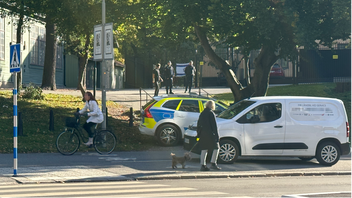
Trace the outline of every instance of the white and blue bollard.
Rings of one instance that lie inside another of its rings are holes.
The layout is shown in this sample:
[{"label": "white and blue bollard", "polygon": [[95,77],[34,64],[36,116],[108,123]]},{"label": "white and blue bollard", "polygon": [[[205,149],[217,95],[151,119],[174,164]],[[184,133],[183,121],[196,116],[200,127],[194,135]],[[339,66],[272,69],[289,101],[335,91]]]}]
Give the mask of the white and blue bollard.
[{"label": "white and blue bollard", "polygon": [[17,154],[17,145],[18,127],[17,110],[17,74],[18,73],[14,72],[15,79],[14,81],[13,98],[13,108],[14,126],[13,130],[14,134],[14,146],[13,150],[14,158],[14,176],[17,176],[17,171],[18,167],[17,160],[18,155]]}]

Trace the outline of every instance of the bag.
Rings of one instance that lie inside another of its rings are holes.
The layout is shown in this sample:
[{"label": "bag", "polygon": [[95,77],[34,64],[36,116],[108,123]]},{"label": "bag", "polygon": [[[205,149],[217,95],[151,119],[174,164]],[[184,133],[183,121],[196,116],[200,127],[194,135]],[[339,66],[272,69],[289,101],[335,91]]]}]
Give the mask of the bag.
[{"label": "bag", "polygon": [[67,116],[65,123],[66,123],[66,127],[75,127],[77,124],[77,122],[76,118],[68,117]]}]

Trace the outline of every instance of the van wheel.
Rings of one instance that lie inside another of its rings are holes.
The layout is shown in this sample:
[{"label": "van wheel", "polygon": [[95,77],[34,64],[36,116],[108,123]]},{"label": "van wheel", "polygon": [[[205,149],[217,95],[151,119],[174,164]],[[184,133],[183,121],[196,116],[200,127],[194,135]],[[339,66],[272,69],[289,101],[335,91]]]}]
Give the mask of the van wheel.
[{"label": "van wheel", "polygon": [[219,163],[227,164],[231,164],[235,162],[237,159],[239,155],[239,147],[234,141],[228,140],[224,139],[226,140],[220,140],[220,148],[218,160]]},{"label": "van wheel", "polygon": [[299,157],[299,159],[301,159],[303,161],[309,161],[315,158],[314,156],[312,157]]},{"label": "van wheel", "polygon": [[324,165],[331,166],[335,164],[339,161],[340,157],[340,152],[339,148],[335,143],[331,142],[323,142],[318,145],[316,153],[316,158],[320,164]]},{"label": "van wheel", "polygon": [[178,129],[178,128],[173,125],[169,124],[165,124],[161,126],[158,129],[156,134],[158,142],[162,145],[165,146],[173,146],[177,145],[180,141],[181,137],[181,133]]}]

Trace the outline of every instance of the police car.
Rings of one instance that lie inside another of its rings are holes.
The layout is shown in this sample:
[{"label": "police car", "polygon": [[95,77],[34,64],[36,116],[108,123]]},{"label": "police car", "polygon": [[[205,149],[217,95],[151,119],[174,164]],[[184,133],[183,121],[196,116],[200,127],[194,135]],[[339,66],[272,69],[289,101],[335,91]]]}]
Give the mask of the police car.
[{"label": "police car", "polygon": [[141,114],[141,122],[139,128],[140,132],[147,135],[156,136],[157,140],[164,146],[173,146],[178,144],[183,137],[184,132],[186,131],[191,123],[199,119],[200,112],[204,111],[204,106],[206,102],[210,100],[214,100],[216,105],[215,114],[219,114],[227,108],[225,104],[215,100],[210,98],[198,96],[172,95],[164,95],[155,97],[145,105],[142,107]]}]

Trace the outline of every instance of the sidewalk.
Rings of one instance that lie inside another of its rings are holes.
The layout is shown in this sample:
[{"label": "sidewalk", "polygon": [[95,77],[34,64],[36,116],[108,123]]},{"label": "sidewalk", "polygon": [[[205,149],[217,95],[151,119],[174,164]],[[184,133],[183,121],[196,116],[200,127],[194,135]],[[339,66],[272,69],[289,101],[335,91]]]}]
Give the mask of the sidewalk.
[{"label": "sidewalk", "polygon": [[[186,163],[186,168],[183,170],[179,164],[177,169],[171,169],[170,150],[163,151],[123,152],[106,156],[102,156],[95,153],[83,153],[71,156],[63,156],[59,154],[30,154],[27,159],[32,159],[34,163],[38,163],[38,165],[24,164],[19,166],[18,173],[18,177],[13,177],[11,165],[0,163],[0,185],[18,183],[23,184],[34,183],[79,182],[102,181],[152,180],[175,179],[223,178],[256,177],[274,177],[297,176],[340,175],[351,175],[351,156],[343,156],[337,164],[331,167],[322,166],[315,160],[308,162],[304,162],[296,158],[276,158],[272,157],[268,158],[240,158],[235,164],[220,164],[222,171],[215,171],[203,172],[199,171],[199,156],[195,155],[192,160]],[[8,154],[3,154],[0,158],[8,160],[12,157]],[[183,151],[178,149],[176,155],[182,155]],[[19,156],[19,160],[26,161],[23,156]],[[52,162],[44,162],[45,159]],[[59,160],[61,164],[53,159]],[[52,156],[53,160],[47,157]],[[56,166],[51,164],[59,164]]]},{"label": "sidewalk", "polygon": [[[141,91],[141,97],[138,89],[130,89],[112,90],[106,92],[106,96],[107,100],[113,101],[128,107],[133,107],[133,109],[138,110],[140,109],[140,98],[143,106],[148,101],[154,96],[154,89],[148,88]],[[48,94],[48,93],[53,94],[60,94],[71,95],[81,97],[81,91],[74,89],[57,89],[56,91],[48,90],[43,90],[43,93]],[[204,88],[201,93],[203,96],[207,96],[207,93],[212,94],[228,93],[232,91],[227,87],[215,87],[213,88]],[[189,95],[188,93],[184,93],[184,88],[174,88],[173,91],[176,95]],[[101,99],[102,94],[101,90],[97,90],[96,93],[97,99]],[[167,94],[164,87],[160,89],[159,95]],[[199,93],[199,89],[195,88],[192,89],[192,93],[197,94]],[[89,91],[93,93],[93,90],[86,90]]]}]

